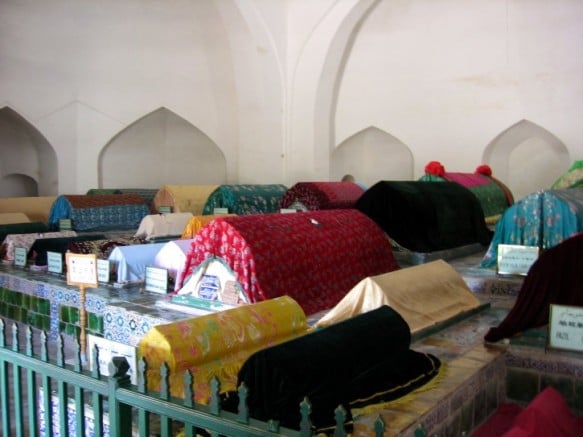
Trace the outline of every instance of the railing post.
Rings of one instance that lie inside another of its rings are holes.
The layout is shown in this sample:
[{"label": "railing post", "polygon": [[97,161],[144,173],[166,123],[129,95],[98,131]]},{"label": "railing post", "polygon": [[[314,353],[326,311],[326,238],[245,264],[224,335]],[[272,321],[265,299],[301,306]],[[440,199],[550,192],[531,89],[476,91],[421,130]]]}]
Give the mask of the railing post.
[{"label": "railing post", "polygon": [[108,401],[109,409],[110,433],[112,437],[130,436],[132,429],[132,423],[131,406],[118,402],[117,397],[117,390],[120,388],[126,388],[131,386],[131,379],[127,372],[130,367],[125,357],[113,357],[109,365],[109,374],[110,372]]}]

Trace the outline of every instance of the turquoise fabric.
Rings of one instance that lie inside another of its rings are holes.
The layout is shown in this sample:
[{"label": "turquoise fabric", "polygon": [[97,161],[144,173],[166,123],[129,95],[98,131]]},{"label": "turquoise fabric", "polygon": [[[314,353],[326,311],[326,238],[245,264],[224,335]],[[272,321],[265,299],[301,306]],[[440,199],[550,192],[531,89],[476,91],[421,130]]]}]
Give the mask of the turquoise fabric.
[{"label": "turquoise fabric", "polygon": [[241,215],[272,213],[278,212],[281,199],[287,191],[287,187],[280,184],[254,185],[240,185],[221,185],[210,195],[203,209],[203,215],[213,214],[215,208],[228,208],[228,212],[232,214]]},{"label": "turquoise fabric", "polygon": [[583,230],[583,189],[579,188],[558,190],[542,190],[531,194],[509,207],[498,222],[490,245],[481,263],[481,267],[490,268],[497,266],[498,244],[511,244],[531,246],[537,246],[541,250],[545,250],[555,246],[569,237]]}]

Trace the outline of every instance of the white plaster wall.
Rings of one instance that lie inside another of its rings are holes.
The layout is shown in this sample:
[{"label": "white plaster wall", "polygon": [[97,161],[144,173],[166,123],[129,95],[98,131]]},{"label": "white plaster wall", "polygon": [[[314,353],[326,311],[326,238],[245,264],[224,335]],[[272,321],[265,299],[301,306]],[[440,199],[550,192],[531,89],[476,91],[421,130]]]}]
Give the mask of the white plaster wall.
[{"label": "white plaster wall", "polygon": [[[4,0],[0,2],[0,108],[6,106],[20,114],[46,138],[58,157],[58,193],[82,193],[99,185],[98,160],[103,148],[134,122],[161,107],[168,109],[207,136],[224,155],[228,183],[294,183],[300,180],[326,180],[342,172],[332,158],[335,148],[372,125],[402,142],[411,151],[414,178],[419,177],[428,160],[441,160],[451,171],[472,171],[484,159],[487,146],[503,131],[525,119],[550,132],[565,146],[571,162],[583,155],[579,117],[583,108],[583,61],[576,55],[583,42],[583,2],[576,0],[474,0],[226,0],[74,0]],[[510,157],[521,160],[531,158],[537,168],[550,162],[549,181],[569,167],[564,159],[539,159],[527,150],[544,157],[549,148],[533,139]],[[545,183],[508,175],[525,191]],[[369,174],[380,175],[384,165],[381,159]],[[358,144],[350,147],[357,163]],[[350,154],[338,162],[350,165]],[[0,158],[5,149],[0,136]]]},{"label": "white plaster wall", "polygon": [[[413,152],[415,160],[415,177],[419,177],[428,161],[439,160],[451,171],[472,171],[482,162],[484,151],[490,142],[506,129],[525,118],[554,134],[566,147],[572,160],[583,156],[583,124],[576,121],[583,110],[583,59],[576,54],[583,45],[583,1],[559,0],[555,2],[495,0],[470,2],[461,0],[425,1],[392,0],[380,2],[363,25],[356,39],[342,79],[336,116],[336,144],[371,124],[401,139]],[[519,196],[540,186],[544,181],[534,180],[545,165],[548,181],[567,169],[570,160],[554,163],[536,140],[529,142],[531,149],[518,153],[521,175],[510,175],[510,188],[519,188]]]}]

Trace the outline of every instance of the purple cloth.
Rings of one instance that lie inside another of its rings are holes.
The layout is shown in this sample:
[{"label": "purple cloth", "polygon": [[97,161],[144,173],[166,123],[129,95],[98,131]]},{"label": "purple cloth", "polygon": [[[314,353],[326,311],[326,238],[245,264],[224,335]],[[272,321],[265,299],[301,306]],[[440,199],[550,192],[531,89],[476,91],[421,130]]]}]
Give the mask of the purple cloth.
[{"label": "purple cloth", "polygon": [[529,270],[525,278],[514,306],[499,326],[489,330],[485,337],[486,341],[493,342],[510,337],[527,329],[544,326],[549,322],[549,304],[583,306],[583,255],[583,233],[578,233],[542,253]]}]

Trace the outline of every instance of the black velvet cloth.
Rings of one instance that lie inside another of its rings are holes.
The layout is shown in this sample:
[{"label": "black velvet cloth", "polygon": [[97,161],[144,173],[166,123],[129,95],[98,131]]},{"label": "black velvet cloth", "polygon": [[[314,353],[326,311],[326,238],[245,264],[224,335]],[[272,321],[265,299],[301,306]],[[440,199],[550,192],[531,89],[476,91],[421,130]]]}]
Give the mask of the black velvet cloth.
[{"label": "black velvet cloth", "polygon": [[7,235],[17,234],[38,233],[49,232],[49,228],[48,224],[41,222],[25,222],[27,223],[22,223],[4,224],[0,225],[0,243],[3,242]]},{"label": "black velvet cloth", "polygon": [[492,232],[487,228],[481,204],[475,195],[467,188],[453,182],[403,181],[380,181],[365,192],[357,201],[356,208],[371,218],[398,244],[411,251],[424,253],[448,249],[477,243],[487,246],[492,238]]},{"label": "black velvet cloth", "polygon": [[543,252],[531,266],[525,278],[516,301],[513,307],[498,327],[490,328],[484,339],[489,342],[495,342],[501,339],[511,337],[527,329],[541,327],[548,324],[549,318],[550,304],[579,306],[583,306],[583,233],[578,233],[555,246]]},{"label": "black velvet cloth", "polygon": [[[278,420],[282,426],[298,429],[301,421],[300,404],[306,396],[311,404],[311,420],[315,429],[320,431],[335,426],[335,409],[341,405],[345,408],[351,421],[350,409],[398,398],[427,382],[439,372],[440,362],[436,357],[409,350],[411,335],[407,322],[395,311],[387,305],[339,323],[257,352],[244,363],[238,375],[238,384],[245,383],[249,390],[248,405],[251,417],[261,420]],[[236,411],[237,393],[229,393],[224,405],[224,409]]]},{"label": "black velvet cloth", "polygon": [[48,251],[61,253],[62,254],[66,253],[71,243],[77,242],[106,239],[105,235],[101,234],[90,234],[92,235],[87,235],[68,237],[62,237],[38,239],[35,241],[29,250],[27,258],[33,261],[34,265],[39,266],[43,266],[47,265],[47,253]]}]

